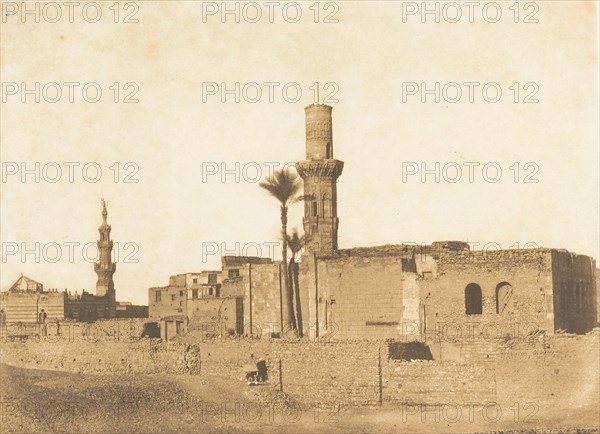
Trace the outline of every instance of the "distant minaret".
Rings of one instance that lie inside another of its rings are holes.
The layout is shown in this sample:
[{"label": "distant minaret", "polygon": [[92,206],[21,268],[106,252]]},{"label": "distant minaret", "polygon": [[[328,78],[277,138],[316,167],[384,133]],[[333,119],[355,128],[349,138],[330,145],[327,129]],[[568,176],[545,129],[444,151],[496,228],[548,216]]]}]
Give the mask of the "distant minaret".
[{"label": "distant minaret", "polygon": [[338,230],[339,220],[337,216],[337,178],[341,175],[344,163],[333,158],[332,111],[332,107],[324,104],[311,104],[305,108],[306,124],[306,160],[297,162],[296,167],[299,174],[304,181],[304,198],[305,202],[303,223],[307,250],[318,255],[332,255],[338,248]]},{"label": "distant minaret", "polygon": [[96,296],[103,296],[107,294],[114,296],[115,290],[114,291],[113,275],[116,270],[116,263],[112,262],[111,257],[113,245],[113,242],[110,238],[111,226],[107,224],[107,206],[105,200],[102,198],[102,216],[103,220],[102,224],[99,228],[100,237],[97,243],[99,254],[99,262],[94,264],[94,269],[98,276],[96,287]]}]

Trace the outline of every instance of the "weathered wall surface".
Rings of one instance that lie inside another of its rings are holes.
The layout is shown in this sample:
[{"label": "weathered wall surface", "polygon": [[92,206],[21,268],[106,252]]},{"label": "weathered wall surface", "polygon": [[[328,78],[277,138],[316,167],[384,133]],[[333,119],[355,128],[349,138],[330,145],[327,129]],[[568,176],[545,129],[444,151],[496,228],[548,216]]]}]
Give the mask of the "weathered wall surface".
[{"label": "weathered wall surface", "polygon": [[[526,325],[553,332],[553,321],[552,258],[549,250],[516,250],[461,252],[440,255],[437,259],[437,272],[425,275],[421,281],[424,322],[428,335],[438,332],[447,333],[441,329],[451,327],[459,330],[453,333],[465,333],[473,329],[476,334],[484,333],[485,328],[494,327],[486,333],[497,333],[501,336],[510,334],[516,324]],[[465,289],[469,284],[476,284],[481,288],[482,304],[481,314],[465,314]],[[508,297],[501,297],[500,312],[498,314],[497,295],[502,289]]]},{"label": "weathered wall surface", "polygon": [[597,286],[595,276],[595,261],[588,256],[575,254],[564,250],[552,250],[552,269],[555,313],[554,324],[556,330],[562,329],[569,332],[584,333],[592,329],[596,321],[597,313]]},{"label": "weathered wall surface", "polygon": [[496,401],[496,381],[493,369],[477,365],[456,364],[451,362],[443,362],[419,360],[415,361],[401,361],[391,360],[384,366],[383,375],[383,401],[394,404],[426,404],[473,403],[484,404]]},{"label": "weathered wall surface", "polygon": [[155,339],[137,339],[129,342],[108,340],[93,342],[88,340],[80,341],[58,340],[54,342],[45,339],[39,340],[29,339],[23,342],[3,342],[0,346],[0,351],[2,363],[30,369],[58,370],[79,373],[103,374],[107,373],[140,374],[155,374],[159,373],[180,374],[198,374],[200,370],[200,351],[198,346],[171,342],[165,343]]},{"label": "weathered wall surface", "polygon": [[185,286],[178,286],[168,285],[170,286],[149,288],[148,292],[149,298],[149,318],[158,319],[175,315],[187,315],[186,301],[187,299],[187,291]]},{"label": "weathered wall surface", "polygon": [[402,323],[411,323],[418,331],[419,327],[419,290],[416,280],[417,274],[403,272],[403,258],[398,256],[386,257],[348,257],[320,259],[318,266],[318,283],[319,327],[322,335],[329,328],[336,338],[369,338],[373,339],[398,338],[402,335]]},{"label": "weathered wall surface", "polygon": [[245,282],[244,313],[244,323],[250,327],[257,327],[263,330],[270,330],[274,332],[281,332],[282,314],[282,307],[285,312],[286,305],[281,303],[285,303],[285,291],[283,277],[280,278],[280,262],[268,264],[250,264],[247,277]]},{"label": "weathered wall surface", "polygon": [[52,342],[59,340],[96,342],[100,340],[109,340],[114,341],[127,339],[131,340],[141,337],[148,319],[142,318],[135,318],[131,319],[127,318],[119,319],[104,319],[91,323],[84,323],[68,319],[57,321],[50,321],[46,324],[23,323],[17,324],[6,324],[0,328],[0,338],[1,342],[26,339],[45,340]]},{"label": "weathered wall surface", "polygon": [[212,298],[188,300],[188,313],[190,316],[188,330],[199,330],[206,335],[214,335],[218,336],[243,331],[243,323],[239,323],[244,318],[238,318],[236,314],[238,299],[220,297],[218,298]]},{"label": "weathered wall surface", "polygon": [[269,372],[269,387],[279,389],[279,361],[281,360],[283,390],[293,398],[312,407],[341,405],[412,404],[486,405],[492,403],[502,403],[504,409],[516,402],[550,409],[568,402],[570,406],[582,406],[600,403],[598,366],[600,353],[600,329],[586,335],[567,335],[539,336],[528,339],[478,339],[452,344],[445,342],[441,352],[439,347],[431,346],[434,360],[418,360],[424,355],[412,348],[410,343],[400,344],[406,351],[399,351],[408,360],[394,360],[389,358],[388,343],[383,341],[332,341],[328,342],[264,340],[250,341],[242,338],[235,340],[220,339],[202,344],[202,375],[219,375],[237,379],[243,384],[246,370],[252,370],[259,358],[266,359]]},{"label": "weathered wall surface", "polygon": [[541,407],[550,408],[558,402],[569,403],[569,406],[580,407],[590,403],[600,403],[600,330],[596,329],[585,335],[542,335],[512,339],[486,339],[478,335],[473,339],[464,338],[454,342],[431,342],[430,346],[434,359],[444,362],[485,368],[495,378],[497,401],[502,402],[532,402]]},{"label": "weathered wall surface", "polygon": [[218,340],[213,343],[205,343],[201,345],[202,353],[201,375],[217,375],[240,379],[241,383],[245,378],[245,371],[254,367],[259,358],[263,358],[267,363],[270,387],[278,389],[280,384],[279,360],[281,363],[281,376],[284,392],[308,406],[334,406],[340,404],[365,405],[376,405],[379,400],[378,356],[380,343],[360,341],[350,342],[319,342],[267,340],[250,341],[245,339],[231,341]]}]

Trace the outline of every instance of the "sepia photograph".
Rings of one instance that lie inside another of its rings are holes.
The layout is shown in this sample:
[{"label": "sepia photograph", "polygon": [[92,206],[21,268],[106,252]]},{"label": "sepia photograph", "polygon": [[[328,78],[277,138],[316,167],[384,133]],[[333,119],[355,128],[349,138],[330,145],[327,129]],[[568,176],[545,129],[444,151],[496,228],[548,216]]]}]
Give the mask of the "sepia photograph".
[{"label": "sepia photograph", "polygon": [[197,1],[192,0],[0,1],[0,30],[0,434],[324,433],[536,433],[600,433],[600,238],[599,1],[593,0],[405,1],[401,0]]}]

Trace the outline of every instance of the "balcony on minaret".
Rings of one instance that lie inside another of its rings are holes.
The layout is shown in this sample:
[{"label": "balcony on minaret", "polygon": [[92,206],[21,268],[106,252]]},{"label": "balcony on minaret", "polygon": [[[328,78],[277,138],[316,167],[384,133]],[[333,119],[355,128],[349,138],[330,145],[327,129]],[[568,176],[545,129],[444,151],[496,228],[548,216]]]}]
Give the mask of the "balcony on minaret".
[{"label": "balcony on minaret", "polygon": [[331,254],[337,250],[337,235],[339,222],[337,216],[337,179],[341,175],[344,165],[342,161],[334,159],[332,124],[332,107],[322,104],[312,104],[305,108],[306,124],[306,160],[297,162],[296,167],[298,173],[303,180],[304,188],[304,206],[305,210],[303,221],[307,249],[314,252],[318,251],[323,254]]}]

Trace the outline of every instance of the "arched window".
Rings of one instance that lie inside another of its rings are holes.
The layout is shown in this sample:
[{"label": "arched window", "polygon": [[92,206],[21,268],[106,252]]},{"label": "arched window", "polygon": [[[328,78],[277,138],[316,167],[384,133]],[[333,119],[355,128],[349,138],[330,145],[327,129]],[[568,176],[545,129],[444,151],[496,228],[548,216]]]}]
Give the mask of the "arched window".
[{"label": "arched window", "polygon": [[465,287],[465,313],[469,315],[482,314],[482,296],[481,287],[475,283],[471,283]]},{"label": "arched window", "polygon": [[311,212],[312,216],[317,216],[318,214],[318,207],[317,200],[312,200],[311,207]]},{"label": "arched window", "polygon": [[495,294],[496,296],[496,313],[501,314],[505,312],[508,312],[507,308],[512,297],[512,291],[513,293],[512,286],[507,282],[502,282],[497,285]]}]

